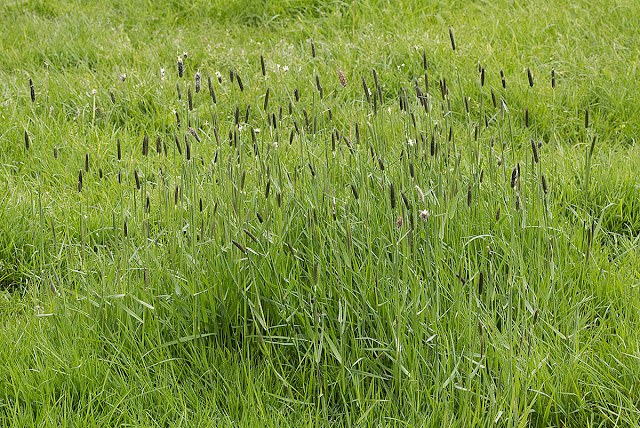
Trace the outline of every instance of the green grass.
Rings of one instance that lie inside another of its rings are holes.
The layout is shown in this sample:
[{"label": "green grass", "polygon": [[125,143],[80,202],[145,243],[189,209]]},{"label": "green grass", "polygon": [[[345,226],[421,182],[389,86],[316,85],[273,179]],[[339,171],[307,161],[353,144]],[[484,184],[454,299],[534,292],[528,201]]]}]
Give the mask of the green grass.
[{"label": "green grass", "polygon": [[[640,218],[638,67],[640,8],[634,1],[425,2],[415,1],[322,2],[313,0],[204,2],[42,1],[6,1],[0,7],[0,156],[0,422],[1,426],[635,426],[640,424],[639,258]],[[428,63],[429,89],[423,104],[416,96],[414,78],[425,94],[423,51]],[[202,92],[195,93],[195,72],[202,74]],[[177,55],[184,61],[184,77],[178,77]],[[341,87],[337,69],[344,71],[348,86]],[[35,103],[31,100],[29,77],[34,81]],[[440,80],[445,78],[448,94],[443,98]],[[455,36],[456,50],[452,50],[449,27]],[[361,78],[372,92],[368,102]],[[478,64],[486,70],[482,87]]]}]

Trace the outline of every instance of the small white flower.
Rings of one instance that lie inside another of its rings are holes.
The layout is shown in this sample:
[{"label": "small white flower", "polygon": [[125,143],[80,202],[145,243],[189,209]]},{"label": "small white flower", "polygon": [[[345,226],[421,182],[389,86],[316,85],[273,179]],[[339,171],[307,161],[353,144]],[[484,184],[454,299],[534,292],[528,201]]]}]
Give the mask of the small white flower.
[{"label": "small white flower", "polygon": [[430,213],[425,209],[420,211],[420,218],[424,221],[426,222],[429,217],[430,217]]},{"label": "small white flower", "polygon": [[280,64],[276,64],[276,67],[279,72],[281,68],[281,65]]},{"label": "small white flower", "polygon": [[222,79],[222,76],[220,72],[218,71],[216,71],[215,74],[217,79],[220,80]]},{"label": "small white flower", "polygon": [[276,149],[278,148],[278,144],[277,142],[273,142],[273,148]]},{"label": "small white flower", "polygon": [[165,80],[165,69],[163,68],[162,67],[160,71],[161,75],[161,81],[164,82]]},{"label": "small white flower", "polygon": [[91,91],[91,95],[94,96],[97,94],[97,91],[98,90],[94,89]]},{"label": "small white flower", "polygon": [[415,140],[409,139],[408,138],[408,142],[409,146],[413,147],[415,143]]},{"label": "small white flower", "polygon": [[283,72],[285,73],[289,71],[289,67],[285,65],[283,68]]},{"label": "small white flower", "polygon": [[188,53],[187,52],[183,52],[183,54],[182,54],[185,59],[188,57]]},{"label": "small white flower", "polygon": [[121,74],[119,75],[119,79],[124,82],[126,79],[127,78],[126,73]]}]

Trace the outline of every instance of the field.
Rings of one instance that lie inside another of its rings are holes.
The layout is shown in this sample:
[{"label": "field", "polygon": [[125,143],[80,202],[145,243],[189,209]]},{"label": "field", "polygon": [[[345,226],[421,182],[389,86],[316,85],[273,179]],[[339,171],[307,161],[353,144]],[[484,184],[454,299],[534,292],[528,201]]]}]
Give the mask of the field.
[{"label": "field", "polygon": [[640,152],[640,82],[640,5],[634,0],[427,1],[413,0],[152,1],[4,0],[0,8],[0,288],[0,426],[102,427],[111,426],[186,427],[233,426],[383,427],[498,426],[610,427],[640,425]]}]

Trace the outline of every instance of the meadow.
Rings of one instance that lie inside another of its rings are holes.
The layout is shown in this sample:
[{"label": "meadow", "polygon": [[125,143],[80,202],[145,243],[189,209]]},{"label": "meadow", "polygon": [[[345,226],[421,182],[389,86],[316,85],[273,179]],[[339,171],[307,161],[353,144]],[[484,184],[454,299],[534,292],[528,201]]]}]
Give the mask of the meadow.
[{"label": "meadow", "polygon": [[107,426],[191,427],[226,426],[405,426],[604,427],[640,425],[640,150],[635,139],[640,131],[639,38],[640,6],[633,0],[430,1],[408,0],[321,1],[317,0],[173,2],[6,0],[0,8],[0,222],[0,426],[102,427]]}]

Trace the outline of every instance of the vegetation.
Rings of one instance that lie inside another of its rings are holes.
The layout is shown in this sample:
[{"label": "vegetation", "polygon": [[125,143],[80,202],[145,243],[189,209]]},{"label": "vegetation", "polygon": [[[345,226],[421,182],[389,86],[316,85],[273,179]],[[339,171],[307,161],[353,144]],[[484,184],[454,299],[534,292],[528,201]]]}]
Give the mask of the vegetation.
[{"label": "vegetation", "polygon": [[50,1],[8,1],[0,5],[0,116],[0,339],[0,423],[4,426],[625,426],[640,425],[639,257],[640,203],[638,66],[640,7],[633,1],[440,2],[364,0],[349,2],[307,0],[199,2]]}]

